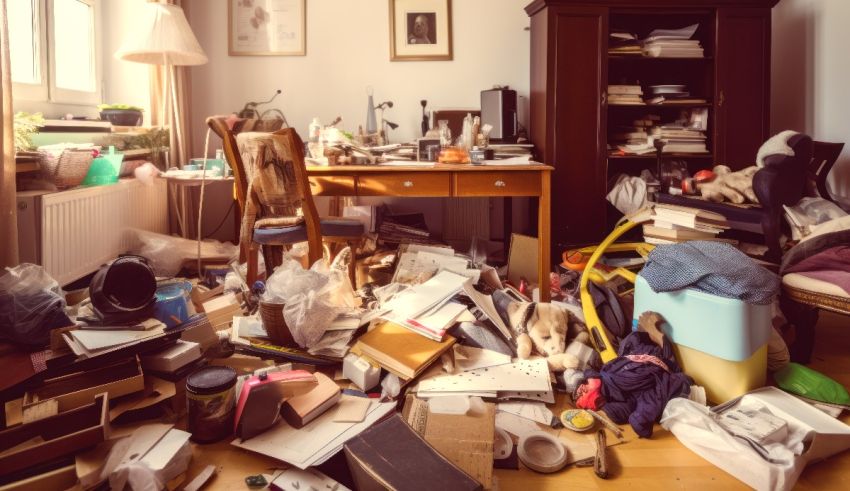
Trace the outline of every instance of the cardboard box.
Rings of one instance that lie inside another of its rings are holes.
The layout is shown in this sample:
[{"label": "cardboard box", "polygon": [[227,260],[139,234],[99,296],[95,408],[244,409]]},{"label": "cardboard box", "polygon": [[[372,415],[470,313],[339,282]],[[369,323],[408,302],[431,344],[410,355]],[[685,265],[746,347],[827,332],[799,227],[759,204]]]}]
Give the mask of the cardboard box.
[{"label": "cardboard box", "polygon": [[445,457],[488,489],[492,487],[493,455],[493,447],[495,435],[495,404],[485,402],[485,410],[479,414],[440,414],[430,411],[428,401],[409,395],[406,400],[403,412],[404,420],[432,446]]},{"label": "cardboard box", "polygon": [[96,445],[107,438],[109,427],[109,413],[108,394],[102,393],[94,396],[94,401],[82,406],[36,422],[20,425],[0,432],[0,479],[22,470],[66,456]]},{"label": "cardboard box", "polygon": [[123,362],[89,371],[75,373],[46,380],[42,386],[36,389],[28,391],[24,394],[23,403],[24,409],[39,402],[55,398],[59,404],[59,413],[64,412],[90,404],[96,394],[105,393],[112,399],[144,390],[144,379],[142,369],[137,356]]}]

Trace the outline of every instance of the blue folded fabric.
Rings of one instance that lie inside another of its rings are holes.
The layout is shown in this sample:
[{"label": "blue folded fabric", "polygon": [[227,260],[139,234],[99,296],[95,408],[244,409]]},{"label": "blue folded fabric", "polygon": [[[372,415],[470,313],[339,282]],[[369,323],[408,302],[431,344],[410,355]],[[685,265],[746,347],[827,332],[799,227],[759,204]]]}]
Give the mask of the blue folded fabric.
[{"label": "blue folded fabric", "polygon": [[650,254],[647,262],[640,274],[655,292],[665,292],[691,288],[721,297],[737,299],[754,304],[770,304],[778,294],[780,287],[780,277],[763,267],[734,247],[726,243],[709,241],[690,241],[682,243],[657,246]]}]

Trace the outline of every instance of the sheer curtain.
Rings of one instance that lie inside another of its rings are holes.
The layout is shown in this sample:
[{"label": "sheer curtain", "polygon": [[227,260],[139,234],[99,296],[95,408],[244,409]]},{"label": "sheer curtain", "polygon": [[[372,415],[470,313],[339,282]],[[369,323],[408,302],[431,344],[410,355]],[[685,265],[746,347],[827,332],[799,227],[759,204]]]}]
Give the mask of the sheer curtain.
[{"label": "sheer curtain", "polygon": [[[175,166],[186,164],[191,156],[191,123],[189,103],[190,72],[188,66],[172,66],[172,75],[176,90],[177,103],[179,107],[180,121],[173,122],[175,112],[169,94],[162,93],[166,67],[159,65],[150,65],[150,91],[151,95],[150,122],[151,126],[167,126],[169,130],[170,141],[169,164]],[[181,0],[159,0],[160,2],[180,6],[189,18],[189,2]],[[162,97],[166,97],[166,115],[162,114]],[[158,0],[148,0],[154,2]]]},{"label": "sheer curtain", "polygon": [[6,0],[0,0],[0,160],[0,206],[0,268],[18,265],[18,251],[16,209],[16,185],[15,181],[16,171],[13,129],[12,88],[10,69],[10,63],[9,42],[7,29]]}]

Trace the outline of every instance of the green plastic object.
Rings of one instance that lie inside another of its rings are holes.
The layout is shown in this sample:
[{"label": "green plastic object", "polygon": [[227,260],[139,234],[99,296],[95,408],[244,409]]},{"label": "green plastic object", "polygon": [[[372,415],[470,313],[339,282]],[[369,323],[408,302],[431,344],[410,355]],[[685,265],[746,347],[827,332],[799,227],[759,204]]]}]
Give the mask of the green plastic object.
[{"label": "green plastic object", "polygon": [[114,184],[118,181],[120,170],[123,160],[123,154],[115,152],[114,146],[110,146],[108,154],[102,154],[94,159],[82,184],[85,186],[94,186]]},{"label": "green plastic object", "polygon": [[789,363],[788,365],[775,373],[774,377],[779,387],[784,390],[811,400],[840,405],[850,405],[850,395],[845,387],[838,382],[812,369],[796,363]]}]

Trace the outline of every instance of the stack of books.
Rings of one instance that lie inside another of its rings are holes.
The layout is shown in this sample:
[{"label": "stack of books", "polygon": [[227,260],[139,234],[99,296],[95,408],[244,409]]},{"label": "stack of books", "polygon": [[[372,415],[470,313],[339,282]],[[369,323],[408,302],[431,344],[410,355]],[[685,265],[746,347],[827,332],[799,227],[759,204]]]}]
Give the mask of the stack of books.
[{"label": "stack of books", "polygon": [[692,97],[690,93],[685,85],[654,85],[649,87],[649,94],[646,95],[645,102],[648,104],[702,104],[708,101],[705,99]]},{"label": "stack of books", "polygon": [[411,213],[413,214],[386,216],[383,219],[377,229],[378,237],[378,243],[381,245],[396,246],[402,243],[429,244],[437,243],[436,239],[432,238],[424,219],[424,215],[420,213]]},{"label": "stack of books", "polygon": [[608,54],[613,55],[642,56],[642,48],[637,35],[626,31],[616,29],[612,29],[609,35],[609,43]]},{"label": "stack of books", "polygon": [[649,57],[676,58],[700,58],[704,57],[704,51],[698,39],[691,39],[697,30],[698,25],[693,25],[685,28],[672,30],[663,29],[655,30],[642,42],[643,46],[643,55]]},{"label": "stack of books", "polygon": [[660,122],[660,116],[656,115],[645,115],[640,119],[634,120],[632,126],[622,126],[617,128],[615,133],[609,134],[609,150],[616,151],[631,155],[642,155],[654,153],[655,149],[649,135],[652,128]]},{"label": "stack of books", "polygon": [[729,228],[724,216],[716,213],[689,207],[665,204],[655,204],[653,212],[653,223],[643,225],[644,241],[651,244],[671,244],[694,240],[721,241],[736,244],[737,241],[718,237],[719,233]]},{"label": "stack of books", "polygon": [[640,85],[608,85],[608,101],[609,105],[644,105],[642,89]]},{"label": "stack of books", "polygon": [[661,140],[664,144],[663,153],[708,153],[705,131],[688,127],[681,124],[668,124],[652,128],[651,132],[652,140]]}]

